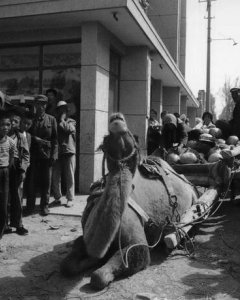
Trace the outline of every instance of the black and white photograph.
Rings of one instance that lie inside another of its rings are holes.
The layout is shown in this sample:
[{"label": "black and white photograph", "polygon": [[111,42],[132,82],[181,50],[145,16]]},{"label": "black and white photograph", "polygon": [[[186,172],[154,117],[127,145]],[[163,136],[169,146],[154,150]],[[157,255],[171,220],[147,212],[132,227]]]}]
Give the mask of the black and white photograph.
[{"label": "black and white photograph", "polygon": [[0,300],[225,300],[240,300],[240,16],[240,0],[0,0]]}]

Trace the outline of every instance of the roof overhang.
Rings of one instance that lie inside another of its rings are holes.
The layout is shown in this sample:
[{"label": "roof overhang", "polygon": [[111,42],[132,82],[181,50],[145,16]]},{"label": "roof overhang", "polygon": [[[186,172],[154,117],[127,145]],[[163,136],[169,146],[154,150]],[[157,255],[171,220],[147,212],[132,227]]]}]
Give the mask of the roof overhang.
[{"label": "roof overhang", "polygon": [[[181,94],[187,96],[189,105],[198,107],[198,102],[192,93],[183,76],[160,37],[154,28],[151,22],[142,8],[138,0],[59,0],[52,1],[40,0],[22,0],[20,5],[19,1],[15,1],[15,4],[10,4],[6,0],[0,2],[0,45],[4,43],[6,44],[13,43],[13,32],[32,32],[42,30],[53,30],[65,28],[80,28],[82,23],[89,22],[99,22],[121,41],[125,46],[146,46],[151,50],[152,66],[152,77],[161,80],[164,86],[180,87]],[[62,31],[58,31],[59,36]]]}]

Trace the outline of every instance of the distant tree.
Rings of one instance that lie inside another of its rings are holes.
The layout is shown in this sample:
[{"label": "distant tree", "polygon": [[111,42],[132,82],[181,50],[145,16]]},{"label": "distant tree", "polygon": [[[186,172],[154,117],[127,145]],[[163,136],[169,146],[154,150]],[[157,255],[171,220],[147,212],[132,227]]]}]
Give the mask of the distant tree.
[{"label": "distant tree", "polygon": [[219,119],[229,120],[232,118],[232,114],[234,107],[234,103],[231,96],[230,89],[233,87],[240,87],[240,78],[237,77],[233,82],[228,78],[227,80],[226,78],[224,85],[220,91],[220,93],[222,97],[224,100],[225,105],[223,109],[221,114],[219,115]]},{"label": "distant tree", "polygon": [[211,110],[210,111],[212,112],[213,116],[213,120],[216,120],[216,99],[211,93],[210,96]]}]

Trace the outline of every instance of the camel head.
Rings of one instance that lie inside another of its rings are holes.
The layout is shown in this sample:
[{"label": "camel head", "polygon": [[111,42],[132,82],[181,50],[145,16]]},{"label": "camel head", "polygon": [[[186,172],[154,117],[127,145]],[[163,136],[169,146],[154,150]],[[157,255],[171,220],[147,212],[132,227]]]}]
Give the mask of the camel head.
[{"label": "camel head", "polygon": [[133,135],[128,128],[126,121],[122,113],[115,113],[111,115],[109,122],[109,134],[104,139],[102,147],[106,157],[109,171],[125,166],[129,168],[133,173],[135,172],[138,160],[138,147],[135,139]]}]

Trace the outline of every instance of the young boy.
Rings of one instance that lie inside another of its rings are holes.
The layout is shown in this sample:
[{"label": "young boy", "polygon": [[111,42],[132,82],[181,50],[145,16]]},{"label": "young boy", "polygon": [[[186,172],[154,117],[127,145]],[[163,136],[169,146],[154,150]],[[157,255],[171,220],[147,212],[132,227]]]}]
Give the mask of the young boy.
[{"label": "young boy", "polygon": [[7,223],[7,207],[8,203],[9,185],[9,167],[13,165],[14,154],[16,150],[14,142],[8,135],[11,127],[11,123],[9,115],[5,111],[0,111],[0,240],[4,234],[5,226]]},{"label": "young boy", "polygon": [[29,149],[27,139],[20,131],[20,127],[21,117],[17,111],[13,111],[11,114],[11,124],[12,126],[9,135],[13,140],[15,144],[17,150],[14,156],[14,165],[10,169],[10,179],[9,183],[10,191],[9,189],[10,201],[10,227],[16,227],[16,233],[20,235],[26,235],[29,231],[23,227],[22,220],[22,202],[23,184],[25,177],[26,171],[29,165]]},{"label": "young boy", "polygon": [[[33,123],[34,118],[34,114],[29,111],[26,111],[22,117],[21,120],[20,128],[20,132],[26,137],[28,145],[29,151],[30,153],[31,143],[31,134],[29,133],[29,129],[30,129]],[[28,214],[30,213],[31,209],[31,208],[28,202],[30,191],[30,186],[34,184],[31,174],[31,155],[30,158],[30,163],[29,167],[26,172],[26,177],[24,181],[24,185],[23,190],[24,190],[24,194],[26,197],[27,201],[26,205],[26,209],[25,213]]]}]

